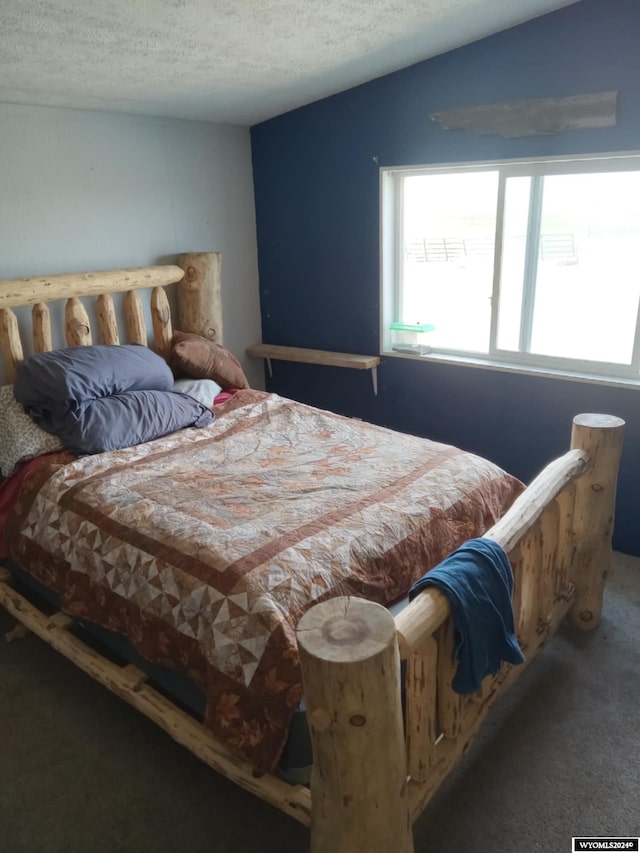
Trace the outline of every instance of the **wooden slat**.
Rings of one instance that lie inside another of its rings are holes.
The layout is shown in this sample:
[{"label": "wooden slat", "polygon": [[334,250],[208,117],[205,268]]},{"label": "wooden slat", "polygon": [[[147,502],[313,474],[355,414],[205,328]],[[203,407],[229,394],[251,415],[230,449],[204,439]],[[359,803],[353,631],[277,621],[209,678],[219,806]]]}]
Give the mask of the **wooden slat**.
[{"label": "wooden slat", "polygon": [[576,545],[573,523],[576,491],[576,487],[574,483],[555,499],[559,511],[556,577],[555,593],[557,597],[563,594],[570,582],[570,570],[574,560]]},{"label": "wooden slat", "polygon": [[17,320],[14,312],[3,307],[0,311],[0,345],[4,358],[6,380],[9,384],[15,382],[17,366],[23,359],[23,352]]},{"label": "wooden slat", "polygon": [[129,343],[138,343],[147,346],[147,335],[142,304],[139,294],[135,291],[131,291],[126,294],[124,302],[124,307],[128,336]]},{"label": "wooden slat", "polygon": [[291,785],[270,774],[258,777],[251,766],[232,754],[192,717],[180,710],[141,679],[136,669],[128,666],[121,667],[105,658],[69,631],[51,624],[51,620],[6,583],[0,581],[0,604],[15,618],[97,681],[151,719],[176,741],[184,746],[216,771],[308,826],[310,822],[311,802],[309,791],[301,785]]},{"label": "wooden slat", "polygon": [[406,736],[408,767],[409,776],[420,781],[425,780],[433,763],[436,737],[437,653],[437,643],[433,637],[428,637],[417,651],[411,655],[407,662],[406,689]]},{"label": "wooden slat", "polygon": [[509,555],[509,560],[512,569],[514,581],[514,588],[512,600],[515,624],[517,630],[517,615],[521,612],[522,590],[522,578],[523,562],[521,549],[519,545],[512,549]]},{"label": "wooden slat", "polygon": [[440,629],[438,639],[438,650],[437,673],[438,685],[437,689],[438,719],[440,731],[447,738],[455,738],[460,734],[463,719],[462,696],[453,691],[452,683],[458,664],[454,658],[455,636],[455,630],[452,617],[446,621]]},{"label": "wooden slat", "polygon": [[37,353],[49,352],[53,349],[50,314],[48,307],[45,303],[39,302],[34,305],[32,309],[32,329],[34,345],[34,351]]},{"label": "wooden slat", "polygon": [[125,682],[133,692],[139,692],[144,684],[148,682],[148,676],[144,672],[134,665],[130,664],[123,667],[120,671],[124,684]]},{"label": "wooden slat", "polygon": [[537,606],[538,620],[542,622],[548,621],[556,598],[556,574],[558,570],[556,556],[558,548],[558,539],[560,516],[557,500],[547,507],[539,522],[541,541],[541,562],[538,570],[537,591]]},{"label": "wooden slat", "polygon": [[530,647],[537,626],[538,610],[538,586],[542,556],[542,537],[539,522],[526,535],[520,545],[522,567],[520,581],[520,608],[514,614],[516,623],[517,635],[522,647]]},{"label": "wooden slat", "polygon": [[170,353],[171,347],[172,333],[171,313],[169,303],[164,289],[159,287],[153,289],[151,297],[151,312],[155,346],[155,351],[164,358],[167,359]]},{"label": "wooden slat", "polygon": [[62,612],[56,612],[47,618],[46,626],[48,630],[68,630],[73,624],[73,618]]},{"label": "wooden slat", "polygon": [[0,281],[0,308],[85,296],[96,296],[102,293],[121,292],[167,285],[181,280],[184,276],[184,272],[180,267],[173,265],[94,272],[75,273],[45,277],[26,278]]},{"label": "wooden slat", "polygon": [[89,319],[88,315],[83,305],[77,297],[73,297],[66,302],[65,309],[65,335],[68,346],[80,346],[91,345],[92,341],[92,337]]},{"label": "wooden slat", "polygon": [[[490,688],[491,677],[485,677],[479,690],[472,694],[467,694],[462,697],[461,705],[462,707],[462,720],[461,729],[462,735],[464,738],[464,732],[473,725],[477,717],[481,712]],[[488,693],[485,695],[485,688]]]},{"label": "wooden slat", "polygon": [[100,333],[100,337],[103,344],[112,345],[116,345],[120,343],[119,334],[113,299],[110,294],[100,294],[96,301],[96,308]]},{"label": "wooden slat", "polygon": [[380,364],[380,357],[375,356],[327,351],[275,345],[260,343],[248,347],[245,351],[248,356],[295,362],[360,369],[370,369]]},{"label": "wooden slat", "polygon": [[11,643],[26,638],[30,633],[26,627],[18,622],[15,626],[4,634],[4,639],[6,643]]}]

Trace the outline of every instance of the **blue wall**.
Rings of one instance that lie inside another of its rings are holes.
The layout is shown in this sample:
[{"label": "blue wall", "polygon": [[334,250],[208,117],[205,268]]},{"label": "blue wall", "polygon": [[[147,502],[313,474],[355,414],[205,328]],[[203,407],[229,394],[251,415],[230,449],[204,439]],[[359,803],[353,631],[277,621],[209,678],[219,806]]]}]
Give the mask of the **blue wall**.
[{"label": "blue wall", "polygon": [[[640,4],[635,0],[584,0],[577,4],[505,32],[260,124],[252,129],[263,340],[286,345],[375,354],[379,352],[379,166],[418,164],[640,149]],[[456,444],[492,459],[527,481],[551,458],[567,449],[572,416],[581,411],[616,413],[628,422],[619,490],[614,546],[629,553],[640,554],[640,517],[636,517],[637,485],[640,480],[640,389],[624,389],[460,366],[387,358],[379,368],[380,394],[374,398],[368,375],[358,371],[276,362],[269,388],[281,394],[399,429]],[[559,96],[617,89],[618,119],[616,127],[512,140],[443,130],[427,117],[433,111],[513,99]]]}]

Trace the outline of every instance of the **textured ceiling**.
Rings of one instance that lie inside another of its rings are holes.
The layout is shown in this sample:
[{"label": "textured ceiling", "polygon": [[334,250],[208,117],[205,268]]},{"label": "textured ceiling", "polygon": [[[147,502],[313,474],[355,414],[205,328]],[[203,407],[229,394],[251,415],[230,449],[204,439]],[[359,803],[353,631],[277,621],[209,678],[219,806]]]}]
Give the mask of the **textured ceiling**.
[{"label": "textured ceiling", "polygon": [[303,0],[61,0],[0,0],[0,102],[94,109],[245,124],[252,124],[569,4],[576,0],[323,0],[313,3]]}]

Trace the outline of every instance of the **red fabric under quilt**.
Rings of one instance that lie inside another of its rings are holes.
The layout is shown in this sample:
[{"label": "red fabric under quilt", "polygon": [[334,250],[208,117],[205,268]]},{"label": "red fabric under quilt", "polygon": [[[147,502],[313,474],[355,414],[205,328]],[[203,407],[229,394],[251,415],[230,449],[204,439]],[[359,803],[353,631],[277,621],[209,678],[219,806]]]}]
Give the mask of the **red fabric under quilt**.
[{"label": "red fabric under quilt", "polygon": [[72,459],[71,455],[65,452],[41,455],[22,463],[13,474],[0,484],[0,559],[6,559],[8,555],[5,538],[5,525],[17,498],[21,487],[27,475],[46,461],[51,461],[59,458],[63,460]]}]

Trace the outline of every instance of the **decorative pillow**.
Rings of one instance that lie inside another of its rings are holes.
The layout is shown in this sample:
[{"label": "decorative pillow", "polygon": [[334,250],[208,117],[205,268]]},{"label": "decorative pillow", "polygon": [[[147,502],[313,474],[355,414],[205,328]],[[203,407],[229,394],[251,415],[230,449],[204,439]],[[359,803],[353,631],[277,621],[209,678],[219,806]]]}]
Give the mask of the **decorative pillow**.
[{"label": "decorative pillow", "polygon": [[167,391],[142,390],[104,397],[89,403],[75,416],[69,415],[59,434],[67,448],[76,454],[91,454],[119,449],[146,442],[186,427],[203,427],[213,422],[214,416],[211,409],[186,394]]},{"label": "decorative pillow", "polygon": [[212,407],[216,397],[222,390],[219,384],[210,379],[189,379],[187,378],[174,381],[173,391],[189,395],[210,408]]},{"label": "decorative pillow", "polygon": [[0,470],[3,477],[8,477],[21,461],[43,454],[61,450],[63,446],[60,440],[41,429],[26,413],[21,405],[16,401],[12,384],[0,387]]},{"label": "decorative pillow", "polygon": [[220,385],[223,390],[230,388],[245,389],[250,387],[247,379],[239,362],[231,352],[221,345],[195,334],[176,331],[173,337],[170,364],[176,374],[201,379],[211,379]]}]

